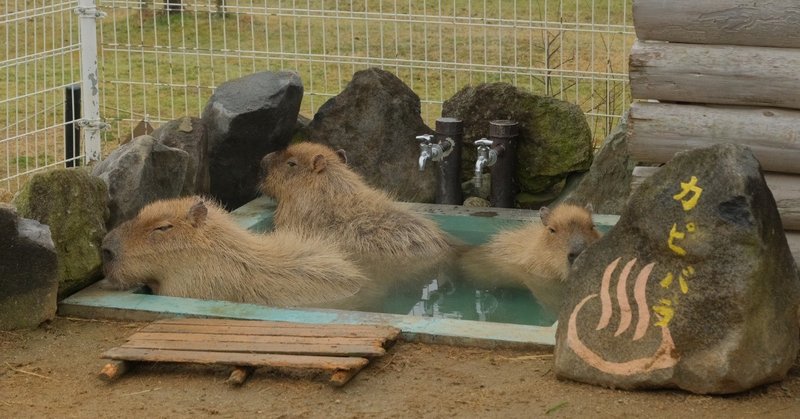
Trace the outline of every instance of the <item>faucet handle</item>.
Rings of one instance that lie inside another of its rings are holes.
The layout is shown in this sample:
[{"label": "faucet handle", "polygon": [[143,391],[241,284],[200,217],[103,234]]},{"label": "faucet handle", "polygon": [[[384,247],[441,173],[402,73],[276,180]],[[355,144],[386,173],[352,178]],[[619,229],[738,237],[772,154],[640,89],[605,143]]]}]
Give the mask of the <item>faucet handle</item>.
[{"label": "faucet handle", "polygon": [[421,145],[423,145],[430,144],[434,137],[434,135],[430,134],[422,134],[424,135],[420,135],[416,136],[416,140],[419,141]]},{"label": "faucet handle", "polygon": [[486,138],[482,138],[473,142],[479,148],[487,148],[492,146],[493,145],[493,141]]}]

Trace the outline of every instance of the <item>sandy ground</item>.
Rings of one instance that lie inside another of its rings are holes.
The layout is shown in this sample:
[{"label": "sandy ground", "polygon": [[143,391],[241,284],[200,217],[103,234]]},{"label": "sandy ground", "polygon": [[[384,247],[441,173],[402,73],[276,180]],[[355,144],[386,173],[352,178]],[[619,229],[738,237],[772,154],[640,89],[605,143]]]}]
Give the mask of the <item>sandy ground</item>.
[{"label": "sandy ground", "polygon": [[800,361],[796,364],[785,381],[733,396],[700,396],[677,391],[625,392],[558,380],[551,371],[552,355],[546,352],[534,353],[516,350],[492,350],[399,342],[382,358],[375,360],[343,388],[330,387],[321,377],[289,376],[258,370],[243,387],[236,388],[224,383],[229,371],[225,368],[163,364],[145,364],[130,372],[114,383],[103,382],[96,376],[105,362],[98,357],[103,351],[119,344],[144,324],[59,318],[34,331],[0,332],[0,418],[33,417],[120,417],[124,418],[241,417],[527,417],[743,417],[800,417]]}]

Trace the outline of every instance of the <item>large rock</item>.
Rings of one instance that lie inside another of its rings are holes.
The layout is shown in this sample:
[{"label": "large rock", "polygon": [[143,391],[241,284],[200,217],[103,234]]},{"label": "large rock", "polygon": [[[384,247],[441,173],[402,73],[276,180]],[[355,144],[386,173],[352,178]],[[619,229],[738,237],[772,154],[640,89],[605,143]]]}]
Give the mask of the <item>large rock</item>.
[{"label": "large rock", "polygon": [[418,164],[420,149],[415,136],[432,132],[424,123],[420,114],[420,99],[414,92],[392,73],[376,68],[356,72],[344,91],[321,106],[309,126],[310,140],[346,150],[349,165],[372,185],[388,192],[398,200],[420,202],[433,202],[436,184],[433,162],[429,162],[425,171],[419,171]]},{"label": "large rock", "polygon": [[624,208],[631,193],[632,174],[636,163],[631,157],[628,151],[626,134],[627,126],[627,112],[616,127],[611,131],[602,144],[600,149],[595,156],[588,172],[578,175],[580,179],[576,182],[574,188],[570,189],[569,182],[556,203],[569,200],[593,205],[594,211],[601,214],[620,214]]},{"label": "large rock", "polygon": [[93,168],[92,174],[103,180],[108,187],[110,216],[107,225],[109,230],[126,220],[133,218],[145,205],[156,200],[179,197],[184,189],[190,157],[186,151],[166,146],[150,136],[138,137],[114,150],[108,157]]},{"label": "large rock", "polygon": [[568,293],[560,314],[555,352],[555,373],[560,377],[622,389],[679,388],[698,393],[734,393],[784,378],[798,355],[798,299],[800,295],[800,279],[783,232],[775,202],[749,149],[733,145],[718,145],[679,154],[635,191],[615,228],[578,258],[568,278]]},{"label": "large rock", "polygon": [[227,209],[232,210],[257,197],[258,191],[260,159],[266,154],[286,147],[291,139],[298,115],[303,93],[303,87],[299,76],[293,72],[283,71],[258,73],[224,83],[217,88],[203,111],[202,118],[208,133],[208,152],[211,195],[217,198]]},{"label": "large rock", "polygon": [[84,168],[71,168],[51,170],[34,175],[15,198],[13,203],[21,217],[33,219],[49,226],[58,256],[59,280],[59,295],[65,295],[92,282],[99,276],[101,267],[101,242],[106,233],[105,223],[108,216],[108,195],[107,188],[103,181],[90,175]]},{"label": "large rock", "polygon": [[517,121],[519,125],[516,168],[516,180],[521,193],[530,195],[545,194],[556,196],[563,187],[565,178],[571,173],[589,170],[592,161],[593,151],[591,131],[583,113],[578,106],[552,98],[533,95],[506,83],[495,83],[464,88],[443,104],[442,115],[462,119],[464,123],[464,147],[462,157],[462,180],[469,180],[473,175],[477,152],[473,142],[489,135],[489,121],[507,119]]},{"label": "large rock", "polygon": [[19,217],[11,206],[0,203],[0,248],[0,330],[9,330],[34,327],[54,317],[56,312],[58,281],[58,263],[55,249],[48,227],[37,222]]},{"label": "large rock", "polygon": [[169,147],[181,149],[188,153],[189,159],[185,181],[181,192],[181,196],[209,194],[210,186],[208,155],[208,139],[205,127],[200,118],[186,116],[169,122],[152,131],[151,136],[161,143]]}]

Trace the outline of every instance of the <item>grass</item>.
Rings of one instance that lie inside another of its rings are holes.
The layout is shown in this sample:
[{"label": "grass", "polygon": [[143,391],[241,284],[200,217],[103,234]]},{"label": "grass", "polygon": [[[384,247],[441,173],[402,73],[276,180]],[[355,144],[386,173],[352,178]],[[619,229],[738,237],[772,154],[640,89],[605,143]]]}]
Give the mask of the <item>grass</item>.
[{"label": "grass", "polygon": [[[112,127],[104,133],[104,152],[113,148],[145,117],[155,124],[187,115],[199,115],[215,87],[225,81],[263,70],[297,70],[306,89],[301,112],[310,117],[327,99],[339,93],[358,70],[377,65],[397,75],[421,97],[423,117],[430,126],[440,114],[441,103],[466,86],[495,81],[509,82],[532,93],[553,96],[579,105],[585,111],[597,142],[605,136],[629,102],[627,87],[627,54],[633,39],[630,28],[630,0],[370,0],[366,1],[320,0],[227,0],[223,15],[214,0],[185,0],[186,10],[181,13],[164,13],[163,0],[147,1],[144,10],[139,1],[100,1],[108,16],[100,21],[98,36],[100,43],[101,115]],[[78,78],[77,52],[46,56],[29,63],[0,66],[0,95],[11,98],[51,87],[49,92],[0,103],[0,147],[0,179],[15,175],[16,159],[36,157],[45,149],[48,156],[60,156],[58,134],[49,139],[37,130],[63,120],[63,85]],[[0,64],[28,52],[53,47],[56,39],[69,40],[78,35],[74,16],[55,15],[27,19],[23,31],[20,22],[2,23],[12,28],[8,43],[17,47],[0,51]],[[43,7],[40,2],[26,0],[33,7]]]}]

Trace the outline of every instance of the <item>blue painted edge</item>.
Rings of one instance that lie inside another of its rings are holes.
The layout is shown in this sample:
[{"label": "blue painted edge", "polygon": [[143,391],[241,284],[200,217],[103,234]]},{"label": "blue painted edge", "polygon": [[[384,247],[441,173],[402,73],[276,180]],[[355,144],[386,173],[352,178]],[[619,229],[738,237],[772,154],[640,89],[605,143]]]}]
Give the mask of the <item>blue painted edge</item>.
[{"label": "blue painted edge", "polygon": [[494,347],[498,346],[551,348],[555,343],[555,325],[547,327],[412,316],[405,315],[322,309],[288,309],[241,303],[139,294],[123,291],[102,290],[95,284],[59,302],[59,314],[67,316],[88,317],[100,316],[110,318],[133,320],[151,320],[168,317],[207,317],[294,322],[320,324],[373,324],[393,326],[401,330],[403,339],[411,341],[436,342],[474,346]]}]

